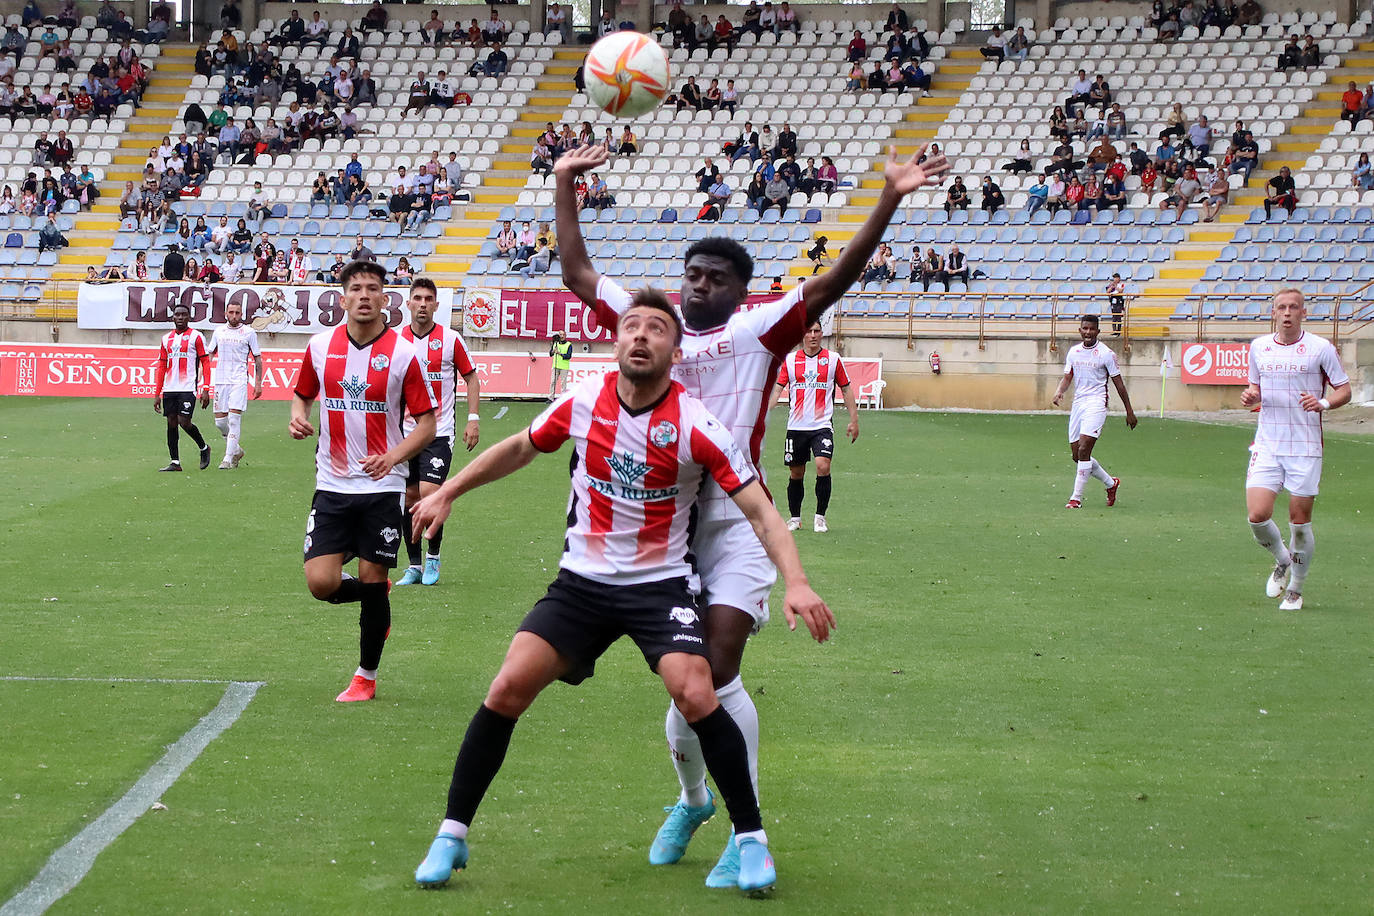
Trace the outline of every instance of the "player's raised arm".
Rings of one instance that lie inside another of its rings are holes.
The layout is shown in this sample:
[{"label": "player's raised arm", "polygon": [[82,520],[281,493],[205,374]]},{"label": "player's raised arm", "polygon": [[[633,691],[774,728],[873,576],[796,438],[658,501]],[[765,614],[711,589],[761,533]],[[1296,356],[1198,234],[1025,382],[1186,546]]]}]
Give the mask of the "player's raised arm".
[{"label": "player's raised arm", "polygon": [[951,167],[943,155],[932,156],[923,163],[918,161],[925,151],[923,146],[906,161],[899,160],[894,147],[890,147],[884,171],[885,183],[878,200],[867,219],[836,259],[830,271],[807,279],[804,288],[808,325],[819,319],[828,308],[840,299],[859,278],[880,241],[897,207],[905,196],[939,177]]},{"label": "player's raised arm", "polygon": [[1121,375],[1120,374],[1110,377],[1126,410],[1126,421],[1129,429],[1134,429],[1137,425],[1137,418],[1133,410],[1128,393]]},{"label": "player's raised arm", "polygon": [[795,630],[797,616],[801,617],[814,638],[819,642],[825,642],[836,625],[835,617],[823,600],[811,588],[803,570],[795,542],[778,512],[758,481],[754,480],[730,496],[745,514],[768,555],[781,574],[785,587],[784,612],[789,628]]},{"label": "player's raised arm", "polygon": [[429,538],[448,517],[451,505],[458,497],[471,490],[509,475],[528,465],[540,452],[534,445],[526,429],[503,440],[480,454],[438,489],[415,504],[411,511],[414,525],[413,538],[423,534]]},{"label": "player's raised arm", "polygon": [[556,233],[559,245],[559,259],[564,283],[570,291],[586,304],[595,304],[599,275],[588,256],[580,226],[574,185],[576,177],[605,163],[609,155],[605,147],[597,145],[585,145],[565,152],[554,165]]}]

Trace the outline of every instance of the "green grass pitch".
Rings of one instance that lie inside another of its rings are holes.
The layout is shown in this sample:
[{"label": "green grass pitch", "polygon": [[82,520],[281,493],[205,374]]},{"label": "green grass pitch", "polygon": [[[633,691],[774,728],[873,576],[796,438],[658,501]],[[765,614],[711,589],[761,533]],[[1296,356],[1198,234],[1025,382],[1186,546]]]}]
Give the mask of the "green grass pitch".
[{"label": "green grass pitch", "polygon": [[[661,734],[666,695],[628,642],[614,646],[590,683],[551,688],[518,726],[509,758],[473,825],[471,866],[440,893],[414,890],[411,875],[438,823],[455,751],[518,622],[555,572],[566,496],[566,456],[551,457],[460,502],[445,534],[443,583],[393,593],[394,624],[376,702],[345,707],[332,702],[356,665],[356,611],[311,601],[303,585],[299,553],[313,479],[310,444],[287,438],[285,404],[254,404],[246,415],[243,468],[164,475],[163,421],[143,402],[0,399],[3,674],[266,681],[238,723],[214,741],[152,810],[109,847],[52,913],[711,913],[757,909],[797,913],[1366,913],[1374,880],[1374,536],[1374,440],[1330,435],[1316,520],[1317,549],[1303,613],[1281,614],[1261,590],[1268,563],[1245,525],[1242,485],[1249,429],[1144,418],[1134,433],[1113,417],[1096,454],[1125,483],[1111,511],[1092,482],[1082,512],[1062,510],[1072,478],[1063,416],[864,413],[862,439],[838,446],[830,535],[796,535],[812,581],[841,621],[833,643],[819,647],[775,621],[747,652],[745,678],[762,713],[762,804],[780,875],[774,901],[761,903],[701,886],[728,833],[723,815],[704,828],[679,866],[650,868],[646,849],[676,786]],[[219,698],[218,685],[3,681],[0,691],[0,904],[27,884],[51,852],[116,799]],[[520,430],[535,408],[483,406],[483,445]],[[783,416],[774,415],[764,458],[778,490]],[[224,446],[205,411],[197,413],[219,460]]]}]

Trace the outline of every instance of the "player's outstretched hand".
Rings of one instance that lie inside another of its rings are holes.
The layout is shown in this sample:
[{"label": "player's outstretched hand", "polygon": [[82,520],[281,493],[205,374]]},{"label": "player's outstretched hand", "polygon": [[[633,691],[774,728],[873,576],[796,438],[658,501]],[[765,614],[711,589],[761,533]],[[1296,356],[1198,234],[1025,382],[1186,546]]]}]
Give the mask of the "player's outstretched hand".
[{"label": "player's outstretched hand", "polygon": [[467,421],[462,438],[467,450],[472,451],[478,443],[480,438],[480,434],[479,421],[475,420]]},{"label": "player's outstretched hand", "polygon": [[784,615],[790,630],[795,630],[798,615],[802,618],[811,634],[817,642],[824,642],[829,638],[831,630],[835,629],[837,625],[834,615],[822,599],[808,585],[787,589],[784,598]]},{"label": "player's outstretched hand", "polygon": [[852,420],[847,424],[846,433],[849,437],[852,444],[857,440],[859,433],[859,428],[857,420]]},{"label": "player's outstretched hand", "polygon": [[890,146],[884,170],[885,179],[888,186],[900,195],[904,196],[936,180],[951,168],[950,164],[941,153],[926,159],[924,163],[917,162],[925,152],[927,146],[923,145],[914,155],[904,162],[898,159],[895,146]]},{"label": "player's outstretched hand", "polygon": [[451,501],[441,490],[432,493],[415,503],[411,508],[412,522],[411,540],[417,540],[421,537],[431,537],[448,518],[451,510]]},{"label": "player's outstretched hand", "polygon": [[361,467],[373,480],[381,480],[390,472],[394,464],[385,454],[372,454],[364,457],[360,463]]},{"label": "player's outstretched hand", "polygon": [[608,161],[609,153],[606,147],[594,144],[586,144],[564,152],[556,161],[553,170],[555,174],[562,174],[579,175],[604,164]]},{"label": "player's outstretched hand", "polygon": [[289,423],[289,432],[294,439],[304,439],[315,435],[315,429],[308,419],[293,417]]}]

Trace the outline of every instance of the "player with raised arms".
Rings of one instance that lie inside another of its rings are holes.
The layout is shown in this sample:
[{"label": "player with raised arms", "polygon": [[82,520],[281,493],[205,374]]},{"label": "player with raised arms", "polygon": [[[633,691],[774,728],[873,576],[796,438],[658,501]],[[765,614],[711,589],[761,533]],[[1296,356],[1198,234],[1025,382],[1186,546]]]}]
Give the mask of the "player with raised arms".
[{"label": "player with raised arms", "polygon": [[[409,566],[396,585],[436,585],[439,579],[443,527],[439,526],[429,538],[429,548],[421,566],[422,540],[414,536],[409,516],[410,508],[421,498],[435,491],[448,477],[452,460],[452,441],[455,431],[456,378],[462,376],[466,387],[467,417],[462,440],[470,452],[479,442],[480,380],[461,336],[452,329],[435,323],[434,316],[437,305],[437,288],[432,280],[419,276],[412,281],[408,304],[412,320],[401,332],[402,338],[412,343],[423,366],[436,408],[436,434],[432,442],[409,462],[406,492],[406,524],[403,530],[406,540]],[[402,431],[411,432],[415,420],[407,415]]]},{"label": "player with raised arms", "polygon": [[[727,237],[712,237],[692,243],[685,252],[679,308],[686,329],[682,359],[673,376],[726,426],[762,481],[759,462],[771,392],[781,360],[802,341],[803,333],[856,282],[902,199],[949,169],[943,155],[918,162],[924,149],[905,162],[890,151],[884,170],[885,184],[870,214],[828,272],[814,277],[784,296],[743,312],[754,262],[742,246]],[[700,493],[698,527],[691,546],[701,575],[712,676],[719,700],[744,733],[757,794],[758,719],[754,703],[742,685],[740,666],[746,642],[768,619],[767,599],[777,574],[742,513],[718,487],[708,481]],[[631,303],[630,293],[596,271],[588,256],[579,224],[574,184],[578,175],[602,165],[609,155],[603,146],[583,146],[560,155],[554,169],[556,217],[563,279],[568,289],[595,309],[599,322],[611,328]],[[706,768],[699,740],[674,705],[667,714],[668,743],[682,790],[650,848],[650,863],[667,865],[680,860],[694,831],[716,810],[705,783]],[[708,886],[734,887],[739,852],[733,835],[707,881]]]},{"label": "player with raised arms", "polygon": [[210,379],[208,355],[204,338],[199,331],[189,327],[190,309],[186,304],[176,304],[171,311],[174,329],[163,336],[155,373],[155,392],[153,396],[153,410],[166,418],[166,441],[171,462],[158,470],[165,472],[181,472],[182,468],[179,458],[179,432],[184,429],[199,449],[199,466],[201,470],[208,468],[211,460],[211,450],[193,420],[197,391],[199,387],[202,408],[210,403]]},{"label": "player with raised arms", "polygon": [[[297,440],[316,435],[310,418],[313,401],[321,399],[319,439],[315,457],[316,483],[304,541],[304,573],[309,590],[316,599],[336,604],[360,602],[359,665],[348,687],[335,699],[344,703],[375,698],[377,670],[391,622],[388,571],[396,565],[402,534],[406,464],[433,439],[435,431],[434,404],[413,346],[385,325],[385,269],[374,262],[354,261],[341,271],[342,305],[348,319],[344,325],[313,335],[305,351],[292,401],[289,433]],[[355,555],[358,559],[358,577],[345,574],[342,565]],[[408,411],[414,418],[414,428],[402,435],[402,418]]]},{"label": "player with raised arms", "polygon": [[242,322],[243,308],[239,302],[228,303],[225,309],[226,324],[213,332],[207,352],[218,354],[214,403],[215,426],[227,440],[225,454],[219,469],[237,468],[245,453],[241,446],[241,428],[242,414],[247,405],[249,383],[247,366],[250,355],[254,364],[252,379],[253,400],[262,396],[263,361],[256,331]]},{"label": "player with raised arms", "polygon": [[[1247,515],[1255,540],[1272,554],[1276,564],[1266,580],[1266,595],[1271,598],[1281,597],[1280,610],[1300,610],[1303,605],[1303,591],[1316,545],[1312,530],[1312,514],[1319,487],[1323,456],[1322,413],[1349,403],[1353,391],[1333,344],[1302,329],[1306,303],[1300,290],[1287,287],[1273,296],[1274,332],[1254,339],[1249,350],[1249,383],[1240,396],[1243,407],[1259,407],[1259,420],[1250,453],[1246,482]],[[1279,490],[1289,490],[1290,542],[1285,546],[1280,529],[1272,517]],[[1332,393],[1323,395],[1328,384]]]},{"label": "player with raised arms", "polygon": [[818,533],[828,532],[826,514],[831,496],[831,465],[834,449],[833,417],[835,393],[838,387],[849,415],[846,433],[852,443],[857,440],[859,429],[857,403],[852,393],[850,381],[840,356],[821,346],[823,332],[821,321],[815,321],[806,330],[801,349],[787,358],[780,369],[770,403],[774,403],[790,387],[791,397],[783,460],[789,471],[787,498],[789,509],[788,529],[794,531],[800,529],[806,464],[814,454],[816,469],[816,509],[812,530]]},{"label": "player with raised arms", "polygon": [[1072,458],[1076,466],[1075,480],[1071,497],[1064,508],[1081,509],[1084,486],[1090,476],[1102,482],[1106,488],[1106,506],[1115,505],[1120,479],[1109,474],[1093,455],[1093,449],[1106,423],[1109,394],[1107,384],[1110,378],[1125,408],[1127,428],[1135,429],[1137,421],[1113,351],[1099,342],[1100,324],[1097,315],[1082,315],[1079,328],[1081,342],[1071,348],[1066,358],[1065,371],[1051,403],[1058,407],[1071,382],[1075,385],[1068,435]]},{"label": "player with raised arms", "polygon": [[618,324],[614,349],[619,370],[585,380],[556,399],[528,428],[488,449],[413,509],[414,525],[431,531],[448,516],[452,502],[468,491],[506,476],[573,440],[567,531],[557,577],[521,624],[481,707],[470,723],[457,755],[444,820],[414,878],[422,888],[442,885],[468,861],[466,836],[479,804],[503,762],[518,718],[554,679],[576,684],[593,675],[596,660],[622,635],[631,636],[698,740],[736,830],[740,853],[735,886],[749,894],[768,891],[777,879],[752,782],[744,735],[714,694],[704,628],[698,613],[696,577],[686,553],[699,490],[709,479],[734,506],[784,575],[784,613],[793,629],[799,615],[818,642],[828,638],[834,616],[807,583],[794,543],[753,468],[726,428],[670,377],[670,367],[681,359],[682,326],[675,311],[661,291],[637,292]]}]

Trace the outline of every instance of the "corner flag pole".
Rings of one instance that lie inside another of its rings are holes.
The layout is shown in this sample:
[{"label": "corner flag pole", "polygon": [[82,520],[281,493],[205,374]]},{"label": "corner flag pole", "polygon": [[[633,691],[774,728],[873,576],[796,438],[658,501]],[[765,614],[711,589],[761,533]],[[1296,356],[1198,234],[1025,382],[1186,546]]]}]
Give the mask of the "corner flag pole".
[{"label": "corner flag pole", "polygon": [[1172,367],[1169,349],[1168,350],[1167,344],[1163,351],[1162,361],[1160,365],[1161,385],[1161,394],[1159,412],[1159,418],[1163,419],[1168,372]]}]

